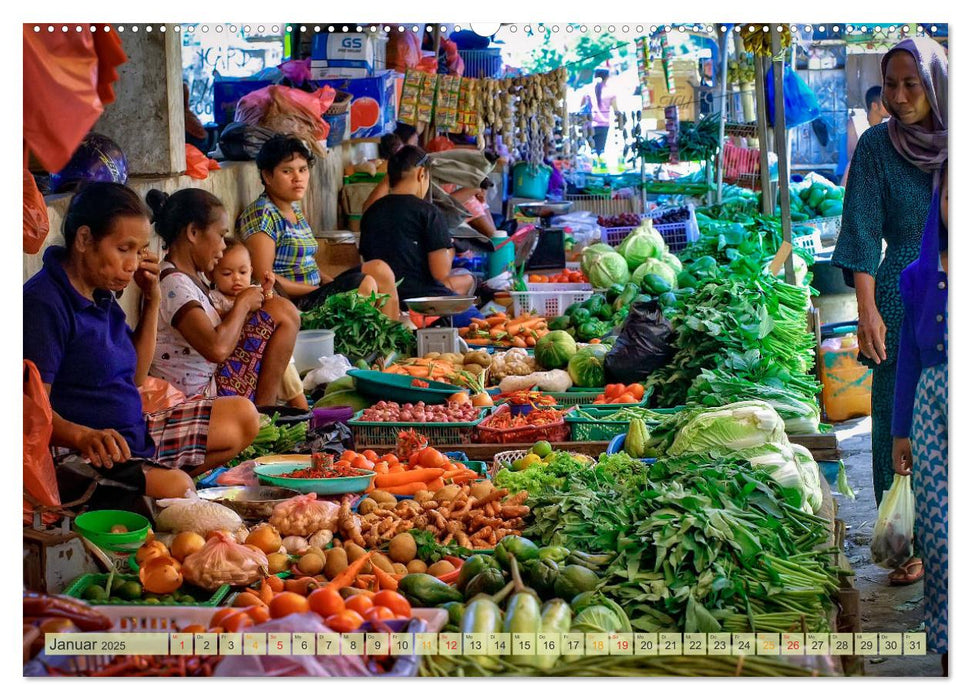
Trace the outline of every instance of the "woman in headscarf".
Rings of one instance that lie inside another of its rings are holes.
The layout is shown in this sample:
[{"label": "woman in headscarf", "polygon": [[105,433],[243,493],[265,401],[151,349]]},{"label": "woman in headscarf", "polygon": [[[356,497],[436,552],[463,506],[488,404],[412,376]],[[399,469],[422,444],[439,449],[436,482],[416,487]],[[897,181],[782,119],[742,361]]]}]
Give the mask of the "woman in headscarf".
[{"label": "woman in headscarf", "polygon": [[[855,286],[859,315],[858,331],[862,362],[873,369],[871,408],[873,484],[877,503],[893,481],[892,424],[898,343],[903,310],[898,281],[904,268],[917,258],[937,176],[947,157],[947,84],[948,60],[943,48],[929,37],[902,40],[882,58],[882,98],[891,120],[868,129],[860,139],[850,167],[845,198],[842,228],[833,257],[833,264],[843,269],[848,282]],[[921,579],[924,569],[920,560],[916,556],[890,575],[891,584],[905,585]]]}]

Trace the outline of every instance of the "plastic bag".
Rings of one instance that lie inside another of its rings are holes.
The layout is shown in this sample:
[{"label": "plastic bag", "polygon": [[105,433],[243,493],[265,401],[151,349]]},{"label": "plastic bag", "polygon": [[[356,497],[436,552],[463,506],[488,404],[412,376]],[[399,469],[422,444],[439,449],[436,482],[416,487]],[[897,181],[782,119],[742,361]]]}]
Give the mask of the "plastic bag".
[{"label": "plastic bag", "polygon": [[218,162],[213,159],[209,158],[196,147],[190,144],[185,144],[186,162],[186,174],[194,179],[205,180],[211,170],[220,170]]},{"label": "plastic bag", "polygon": [[185,394],[166,381],[149,375],[139,387],[143,413],[150,414],[169,409],[187,401]]},{"label": "plastic bag", "polygon": [[412,68],[418,65],[422,58],[420,34],[413,32],[393,33],[389,38],[386,50],[386,67],[401,73],[406,73],[408,69]]},{"label": "plastic bag", "polygon": [[186,581],[207,590],[214,590],[222,585],[247,586],[266,576],[269,568],[266,554],[245,545],[237,543],[229,533],[217,530],[200,550],[186,557],[182,563],[182,572]]},{"label": "plastic bag", "polygon": [[297,444],[294,449],[297,454],[332,453],[336,455],[354,447],[353,435],[350,429],[344,422],[330,422],[318,426],[309,431],[305,441]]},{"label": "plastic bag", "polygon": [[157,501],[157,505],[163,509],[156,518],[156,526],[158,530],[175,532],[192,531],[204,536],[213,531],[220,530],[235,532],[243,527],[243,521],[236,512],[225,506],[199,497],[194,492],[191,496],[179,499],[162,499]]},{"label": "plastic bag", "polygon": [[252,460],[248,460],[241,463],[235,467],[233,467],[222,473],[217,477],[216,482],[219,486],[260,486],[259,481],[253,470],[258,463]]},{"label": "plastic bag", "polygon": [[328,123],[321,116],[331,106],[337,91],[328,85],[311,94],[297,89],[279,85],[273,85],[245,95],[237,104],[234,121],[267,128],[275,132],[293,134],[304,139],[309,147],[320,155],[324,155],[324,149],[319,142],[326,140],[330,128]]},{"label": "plastic bag", "polygon": [[880,504],[871,542],[871,554],[873,562],[883,568],[896,569],[913,556],[913,535],[915,516],[915,508],[910,476],[895,474],[891,489],[884,494]]},{"label": "plastic bag", "polygon": [[309,372],[303,379],[303,385],[304,391],[308,393],[314,390],[317,386],[330,383],[345,376],[353,367],[349,361],[345,356],[339,354],[331,356],[325,356],[318,359],[319,367]]},{"label": "plastic bag", "polygon": [[605,371],[609,381],[627,384],[642,381],[656,369],[667,364],[673,356],[674,349],[671,343],[674,335],[670,322],[665,318],[658,301],[645,302],[634,303],[613,347],[605,357]]},{"label": "plastic bag", "polygon": [[46,203],[32,175],[25,166],[23,172],[23,246],[24,252],[31,255],[39,252],[50,230],[50,225]]},{"label": "plastic bag", "polygon": [[311,80],[312,76],[311,71],[311,58],[300,60],[292,60],[281,63],[278,67],[285,78],[295,85],[301,85]]},{"label": "plastic bag", "polygon": [[[792,68],[786,65],[784,69],[783,80],[783,91],[786,127],[791,128],[815,120],[821,113],[819,102],[811,88],[800,78]],[[774,97],[775,83],[773,75],[774,63],[768,71],[766,92],[768,105],[769,124],[774,126],[775,95]]]},{"label": "plastic bag", "polygon": [[[50,451],[50,441],[53,429],[52,418],[53,413],[47,393],[37,368],[30,360],[23,360],[23,487],[24,491],[23,510],[23,523],[31,523],[34,503],[44,506],[56,506],[61,504],[53,460]],[[44,521],[50,523],[57,520],[57,516],[51,513],[44,516]]]},{"label": "plastic bag", "polygon": [[241,161],[254,160],[265,142],[274,135],[274,132],[268,129],[239,122],[232,122],[224,128],[219,137],[219,147],[226,159]]},{"label": "plastic bag", "polygon": [[269,521],[284,537],[292,535],[308,537],[321,530],[327,529],[333,531],[337,529],[339,505],[328,501],[318,501],[315,493],[294,497],[276,505]]}]

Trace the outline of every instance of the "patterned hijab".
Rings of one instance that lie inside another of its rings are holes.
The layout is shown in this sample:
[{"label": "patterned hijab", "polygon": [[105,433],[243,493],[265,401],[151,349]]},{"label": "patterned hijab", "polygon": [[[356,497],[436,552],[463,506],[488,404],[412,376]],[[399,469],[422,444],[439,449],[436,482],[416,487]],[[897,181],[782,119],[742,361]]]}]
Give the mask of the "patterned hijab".
[{"label": "patterned hijab", "polygon": [[[912,55],[916,63],[923,87],[934,118],[934,131],[928,131],[919,125],[906,125],[892,115],[889,121],[889,131],[893,146],[902,157],[924,172],[935,172],[940,170],[942,164],[948,158],[948,58],[943,48],[935,40],[925,37],[918,37],[902,40],[882,58],[881,70],[885,77],[888,61],[895,51],[905,51]],[[884,97],[884,105],[890,114],[894,114],[893,108]]]}]

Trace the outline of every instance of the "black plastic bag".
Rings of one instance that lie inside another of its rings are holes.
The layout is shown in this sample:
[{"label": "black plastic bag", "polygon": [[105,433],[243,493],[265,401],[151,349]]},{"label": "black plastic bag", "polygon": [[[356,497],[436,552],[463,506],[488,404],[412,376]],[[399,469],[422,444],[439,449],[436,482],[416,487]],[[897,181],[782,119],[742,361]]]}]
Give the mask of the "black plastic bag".
[{"label": "black plastic bag", "polygon": [[649,302],[636,302],[631,305],[630,312],[612,348],[605,357],[605,371],[609,381],[627,384],[643,381],[658,368],[667,364],[674,355],[675,350],[672,344],[674,334],[670,322],[665,318],[658,302],[654,300]]},{"label": "black plastic bag", "polygon": [[308,432],[305,441],[295,446],[294,453],[301,454],[326,453],[339,454],[348,449],[353,449],[354,445],[351,429],[344,423],[337,422],[320,425]]},{"label": "black plastic bag", "polygon": [[232,122],[224,128],[219,138],[219,147],[225,157],[229,160],[237,161],[254,160],[265,142],[276,133],[268,129],[239,122]]}]

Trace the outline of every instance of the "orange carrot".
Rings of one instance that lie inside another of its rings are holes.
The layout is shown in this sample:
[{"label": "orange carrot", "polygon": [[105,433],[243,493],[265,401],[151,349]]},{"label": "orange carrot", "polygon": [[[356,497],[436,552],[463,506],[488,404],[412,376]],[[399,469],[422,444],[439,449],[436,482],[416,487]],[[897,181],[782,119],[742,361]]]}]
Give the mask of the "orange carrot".
[{"label": "orange carrot", "polygon": [[375,477],[374,481],[376,488],[383,488],[393,486],[399,486],[415,482],[426,482],[444,475],[444,470],[439,468],[420,468],[411,470],[398,474],[382,474]]},{"label": "orange carrot", "polygon": [[425,488],[431,491],[436,491],[444,487],[445,483],[442,477],[440,477],[430,481],[426,483]]},{"label": "orange carrot", "polygon": [[375,565],[371,567],[380,590],[398,591],[398,581],[390,574],[384,571],[379,566]]},{"label": "orange carrot", "polygon": [[384,487],[383,490],[393,495],[400,496],[412,496],[420,491],[428,488],[425,482],[418,481],[396,486]]},{"label": "orange carrot", "polygon": [[338,589],[349,586],[354,580],[370,559],[372,553],[368,552],[366,555],[353,562],[342,572],[333,578],[328,586],[330,588]]},{"label": "orange carrot", "polygon": [[456,582],[460,574],[461,569],[459,567],[448,573],[438,576],[439,580],[445,583],[451,583]]}]

